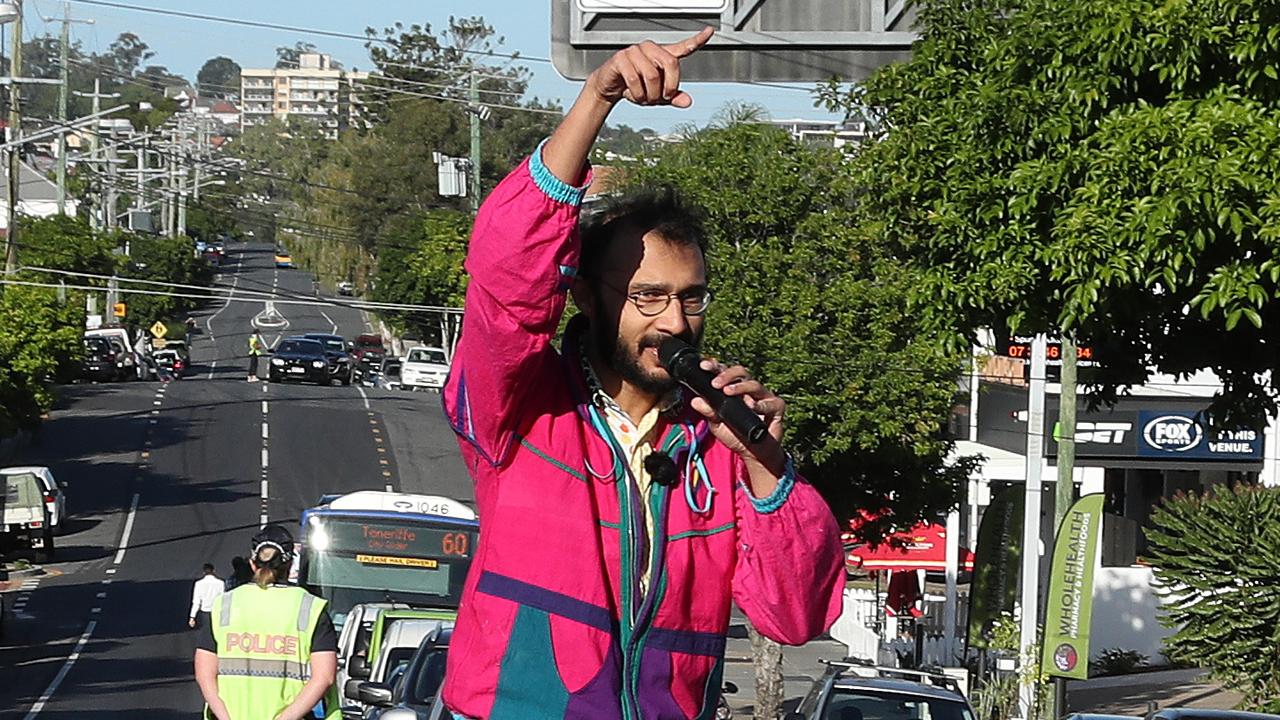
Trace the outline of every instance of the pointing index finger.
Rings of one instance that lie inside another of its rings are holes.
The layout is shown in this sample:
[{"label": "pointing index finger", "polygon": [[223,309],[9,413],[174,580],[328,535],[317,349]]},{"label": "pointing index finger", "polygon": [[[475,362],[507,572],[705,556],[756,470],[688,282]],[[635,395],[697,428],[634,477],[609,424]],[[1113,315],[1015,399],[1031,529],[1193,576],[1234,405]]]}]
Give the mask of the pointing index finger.
[{"label": "pointing index finger", "polygon": [[663,46],[666,50],[678,59],[686,57],[692,54],[702,47],[707,43],[714,33],[714,27],[706,26],[695,35],[685,40]]}]

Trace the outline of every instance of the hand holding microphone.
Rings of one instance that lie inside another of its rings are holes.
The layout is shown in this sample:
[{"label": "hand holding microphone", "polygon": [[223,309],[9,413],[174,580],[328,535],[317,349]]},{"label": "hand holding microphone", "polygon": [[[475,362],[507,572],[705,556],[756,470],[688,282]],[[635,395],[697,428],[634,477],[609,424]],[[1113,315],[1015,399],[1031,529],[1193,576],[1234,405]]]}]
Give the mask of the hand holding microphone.
[{"label": "hand holding microphone", "polygon": [[722,390],[713,385],[714,373],[701,368],[702,358],[692,346],[675,337],[667,337],[658,348],[659,360],[672,376],[705,400],[722,420],[742,439],[753,445],[763,439],[766,433],[766,427],[757,414],[748,407],[742,397],[726,395]]}]

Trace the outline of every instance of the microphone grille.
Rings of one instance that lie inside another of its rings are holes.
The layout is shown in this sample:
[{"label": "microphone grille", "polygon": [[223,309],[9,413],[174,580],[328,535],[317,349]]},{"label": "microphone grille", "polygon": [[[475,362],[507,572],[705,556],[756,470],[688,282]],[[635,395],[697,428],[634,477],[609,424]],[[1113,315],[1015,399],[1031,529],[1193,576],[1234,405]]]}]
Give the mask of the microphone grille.
[{"label": "microphone grille", "polygon": [[673,336],[669,336],[662,341],[657,349],[659,361],[664,367],[670,369],[674,363],[678,362],[679,356],[687,351],[691,351],[694,349],[689,344]]}]

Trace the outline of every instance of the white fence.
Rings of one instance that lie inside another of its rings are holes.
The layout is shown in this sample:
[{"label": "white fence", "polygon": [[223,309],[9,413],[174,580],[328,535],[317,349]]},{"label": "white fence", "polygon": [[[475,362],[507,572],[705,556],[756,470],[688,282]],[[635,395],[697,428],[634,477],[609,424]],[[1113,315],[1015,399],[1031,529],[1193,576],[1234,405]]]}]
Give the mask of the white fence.
[{"label": "white fence", "polygon": [[[874,590],[863,588],[847,588],[844,595],[843,612],[831,629],[831,637],[846,645],[850,656],[865,658],[887,666],[911,665],[916,662],[917,640],[905,633],[899,634],[898,629],[906,627],[908,620],[885,617],[883,610],[884,592],[877,598]],[[968,601],[967,593],[958,597],[956,628],[949,639],[943,630],[944,597],[926,592],[922,605],[923,615],[914,621],[915,633],[919,638],[920,663],[947,666],[960,665],[963,654]]]}]

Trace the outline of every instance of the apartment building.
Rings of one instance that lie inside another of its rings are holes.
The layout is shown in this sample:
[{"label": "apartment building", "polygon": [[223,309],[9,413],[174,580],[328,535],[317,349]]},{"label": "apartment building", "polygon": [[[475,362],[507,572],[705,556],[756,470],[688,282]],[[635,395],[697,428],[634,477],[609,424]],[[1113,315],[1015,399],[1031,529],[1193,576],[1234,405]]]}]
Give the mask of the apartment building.
[{"label": "apartment building", "polygon": [[303,117],[318,124],[330,139],[336,139],[341,130],[361,122],[360,83],[368,78],[368,73],[348,71],[335,67],[329,55],[317,53],[300,54],[298,67],[273,69],[243,69],[241,73],[241,129],[264,123],[273,118]]}]

